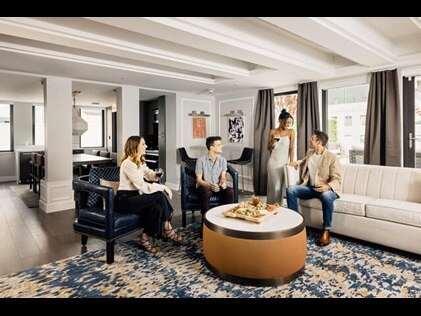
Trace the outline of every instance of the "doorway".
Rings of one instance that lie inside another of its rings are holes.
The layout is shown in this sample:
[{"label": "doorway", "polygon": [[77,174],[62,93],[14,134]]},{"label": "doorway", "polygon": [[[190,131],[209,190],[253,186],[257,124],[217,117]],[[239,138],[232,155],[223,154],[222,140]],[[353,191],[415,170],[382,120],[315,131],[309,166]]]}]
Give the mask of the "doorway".
[{"label": "doorway", "polygon": [[[148,147],[146,151],[146,162],[149,168],[153,169],[158,168],[166,169],[166,132],[165,109],[165,96],[159,96],[161,97],[146,101],[140,101],[139,106],[139,116],[140,114],[139,123],[140,121],[139,128],[140,135],[144,136]],[[161,182],[164,183],[166,182],[165,172]]]}]

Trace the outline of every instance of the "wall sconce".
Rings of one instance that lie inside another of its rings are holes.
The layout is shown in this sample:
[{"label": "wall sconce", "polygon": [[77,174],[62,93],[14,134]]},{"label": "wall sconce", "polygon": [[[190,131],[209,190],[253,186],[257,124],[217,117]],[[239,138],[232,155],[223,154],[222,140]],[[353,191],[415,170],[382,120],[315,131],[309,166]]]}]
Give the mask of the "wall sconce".
[{"label": "wall sconce", "polygon": [[192,112],[187,115],[189,116],[204,117],[210,117],[210,114],[206,114],[204,111],[200,111],[200,113],[196,113],[198,112],[194,110],[192,110]]},{"label": "wall sconce", "polygon": [[237,110],[237,112],[233,111],[235,110],[230,110],[230,112],[223,115],[226,116],[246,116],[243,111],[244,110]]}]

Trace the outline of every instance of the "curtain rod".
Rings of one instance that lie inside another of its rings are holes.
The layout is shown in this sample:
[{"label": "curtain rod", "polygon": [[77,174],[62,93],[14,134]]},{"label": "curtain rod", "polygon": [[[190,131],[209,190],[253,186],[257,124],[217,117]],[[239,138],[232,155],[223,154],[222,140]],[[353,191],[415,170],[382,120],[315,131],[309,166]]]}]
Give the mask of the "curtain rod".
[{"label": "curtain rod", "polygon": [[379,72],[384,71],[395,70],[398,68],[396,67],[392,68],[385,68],[378,70],[372,70],[372,72]]}]

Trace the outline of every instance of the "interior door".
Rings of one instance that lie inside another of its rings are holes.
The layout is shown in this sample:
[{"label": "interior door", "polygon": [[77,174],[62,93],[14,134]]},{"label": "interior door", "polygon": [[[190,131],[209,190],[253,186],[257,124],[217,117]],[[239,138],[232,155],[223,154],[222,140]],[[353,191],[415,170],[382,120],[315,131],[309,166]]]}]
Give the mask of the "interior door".
[{"label": "interior door", "polygon": [[404,167],[421,168],[421,76],[410,76],[403,78],[403,134],[404,156]]}]

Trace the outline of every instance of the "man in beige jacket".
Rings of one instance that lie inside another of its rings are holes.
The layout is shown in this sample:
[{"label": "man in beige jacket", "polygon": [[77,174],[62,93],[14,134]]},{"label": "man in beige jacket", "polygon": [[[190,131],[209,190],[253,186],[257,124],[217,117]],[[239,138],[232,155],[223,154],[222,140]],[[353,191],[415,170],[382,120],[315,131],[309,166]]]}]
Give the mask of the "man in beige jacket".
[{"label": "man in beige jacket", "polygon": [[317,198],[321,200],[323,212],[323,231],[317,243],[320,246],[325,246],[329,244],[330,240],[330,232],[333,214],[334,202],[339,196],[341,189],[341,174],[339,161],[336,155],[328,151],[325,146],[328,140],[328,136],[324,131],[314,130],[310,140],[310,149],[308,150],[304,159],[297,161],[293,161],[290,165],[296,168],[302,166],[301,179],[304,181],[299,185],[292,185],[287,188],[287,198],[288,208],[298,211],[298,198],[305,199]]}]

